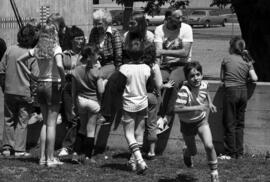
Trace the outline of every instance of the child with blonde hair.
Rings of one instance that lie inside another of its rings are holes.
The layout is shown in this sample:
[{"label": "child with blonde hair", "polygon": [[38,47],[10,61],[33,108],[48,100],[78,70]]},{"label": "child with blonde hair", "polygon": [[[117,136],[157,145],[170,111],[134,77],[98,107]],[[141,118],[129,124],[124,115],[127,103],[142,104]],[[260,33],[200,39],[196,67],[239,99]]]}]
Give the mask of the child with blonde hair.
[{"label": "child with blonde hair", "polygon": [[[64,163],[58,160],[54,155],[55,140],[56,134],[56,123],[59,112],[61,100],[61,88],[64,84],[65,80],[65,76],[64,71],[62,60],[62,50],[59,45],[58,32],[57,21],[50,20],[50,23],[46,24],[41,30],[39,40],[35,48],[31,49],[17,60],[20,65],[29,76],[38,81],[37,96],[40,106],[43,118],[43,125],[41,129],[40,138],[40,156],[39,165],[46,165],[49,167],[55,167]],[[28,68],[22,63],[27,59],[31,57],[35,57],[37,59],[40,72],[38,76],[36,77],[32,74]]]}]

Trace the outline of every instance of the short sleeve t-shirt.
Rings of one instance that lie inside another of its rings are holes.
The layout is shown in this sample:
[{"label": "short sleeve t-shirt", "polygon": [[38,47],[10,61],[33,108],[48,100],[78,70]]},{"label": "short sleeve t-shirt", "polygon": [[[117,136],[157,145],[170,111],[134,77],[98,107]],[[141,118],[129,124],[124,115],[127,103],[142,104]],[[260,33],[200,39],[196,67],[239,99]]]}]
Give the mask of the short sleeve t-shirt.
[{"label": "short sleeve t-shirt", "polygon": [[86,69],[86,65],[79,65],[81,66],[77,66],[73,71],[72,69],[71,73],[73,76],[75,82],[76,88],[76,92],[77,96],[81,96],[85,98],[97,101],[98,100],[97,93],[97,81],[100,77],[100,72],[98,68],[92,68],[87,71]]},{"label": "short sleeve t-shirt", "polygon": [[222,68],[224,72],[224,81],[225,87],[240,86],[245,86],[247,82],[249,75],[249,71],[254,69],[252,64],[248,64],[248,63],[244,61],[240,55],[230,55],[222,60]]},{"label": "short sleeve t-shirt", "polygon": [[[181,107],[186,106],[193,106],[207,104],[208,102],[207,98],[208,90],[207,92],[208,84],[206,81],[202,81],[200,86],[199,89],[191,89],[187,82],[184,82],[183,85],[177,94],[176,105],[177,106]],[[183,112],[179,113],[180,122],[181,121],[187,123],[192,123],[197,122],[203,120],[206,116],[206,111],[203,111],[199,110],[197,111],[193,111]]]},{"label": "short sleeve t-shirt", "polygon": [[149,66],[145,64],[125,64],[120,67],[120,72],[124,75],[125,75],[127,79],[127,83],[123,94],[123,108],[125,111],[132,112],[137,112],[142,110],[148,107],[146,84],[149,77],[150,77],[151,71]]},{"label": "short sleeve t-shirt", "polygon": [[39,70],[40,70],[39,79],[40,81],[44,80],[60,82],[61,80],[56,63],[55,59],[54,59],[56,55],[62,55],[62,50],[60,46],[58,45],[56,46],[55,46],[53,50],[54,54],[54,57],[49,59],[45,58],[41,58],[36,55],[36,51],[34,51],[38,48],[31,49],[29,50],[29,54],[32,56],[36,57],[38,62]]},{"label": "short sleeve t-shirt", "polygon": [[[157,27],[156,27],[155,31],[154,42],[157,43],[162,43],[163,45],[163,49],[178,49],[182,47],[181,41],[182,42],[187,42],[192,43],[193,41],[193,32],[191,26],[185,23],[181,23],[181,28],[176,30],[172,31],[166,28],[166,24],[163,24]],[[167,61],[165,62],[176,62],[181,58],[176,58],[167,56],[163,58]],[[188,57],[187,60],[190,61],[191,59],[191,54],[192,52],[191,49]],[[175,46],[170,46],[170,45],[174,45]]]}]

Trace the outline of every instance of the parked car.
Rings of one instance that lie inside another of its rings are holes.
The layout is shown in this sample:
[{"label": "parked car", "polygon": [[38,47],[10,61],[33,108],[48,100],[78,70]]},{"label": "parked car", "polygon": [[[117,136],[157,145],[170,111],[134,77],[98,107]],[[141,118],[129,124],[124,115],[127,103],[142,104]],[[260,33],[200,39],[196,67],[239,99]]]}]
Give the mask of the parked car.
[{"label": "parked car", "polygon": [[205,27],[209,27],[212,25],[218,25],[225,26],[226,18],[226,17],[220,15],[218,10],[193,10],[188,16],[187,23],[191,25],[192,26],[197,25],[201,25]]},{"label": "parked car", "polygon": [[112,25],[116,26],[124,24],[123,23],[123,10],[110,10],[110,12],[112,16]]},{"label": "parked car", "polygon": [[161,15],[150,15],[146,14],[145,17],[148,24],[149,25],[159,25],[163,23],[165,19],[165,15],[159,14]]},{"label": "parked car", "polygon": [[225,22],[228,23],[238,23],[238,19],[236,14],[235,13],[231,14],[223,14],[219,16],[223,16],[225,18]]}]

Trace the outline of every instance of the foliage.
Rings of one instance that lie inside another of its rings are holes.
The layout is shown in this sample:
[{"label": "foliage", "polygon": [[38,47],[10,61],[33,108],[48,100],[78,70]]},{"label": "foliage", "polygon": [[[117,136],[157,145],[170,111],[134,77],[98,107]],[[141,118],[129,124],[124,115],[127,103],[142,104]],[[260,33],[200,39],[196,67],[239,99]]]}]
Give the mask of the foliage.
[{"label": "foliage", "polygon": [[[189,4],[189,0],[139,0],[142,2],[147,2],[147,4],[145,8],[144,7],[144,11],[150,14],[154,12],[156,12],[160,11],[160,7],[164,5],[166,4],[164,3],[169,3],[170,5],[170,7],[178,9],[185,9]],[[126,2],[131,0],[111,0],[114,1],[118,4],[125,5]]]},{"label": "foliage", "polygon": [[211,8],[212,6],[216,6],[220,8],[224,8],[228,5],[232,3],[232,0],[213,0],[211,4],[210,3]]}]

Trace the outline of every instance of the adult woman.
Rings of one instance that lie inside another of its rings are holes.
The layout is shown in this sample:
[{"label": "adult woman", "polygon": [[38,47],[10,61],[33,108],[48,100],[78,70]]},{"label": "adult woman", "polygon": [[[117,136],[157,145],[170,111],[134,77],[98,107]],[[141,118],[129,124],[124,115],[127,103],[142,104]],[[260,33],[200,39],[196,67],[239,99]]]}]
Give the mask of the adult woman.
[{"label": "adult woman", "polygon": [[258,80],[257,76],[252,64],[252,60],[246,59],[245,41],[241,37],[237,36],[230,39],[230,46],[229,51],[230,55],[223,59],[221,67],[221,79],[224,83],[225,89],[223,112],[223,123],[225,131],[224,134],[224,138],[226,155],[220,157],[221,159],[242,158],[244,150],[243,146],[244,128],[245,112],[247,104],[247,82],[251,81],[254,82]]},{"label": "adult woman", "polygon": [[[61,87],[65,81],[65,77],[64,70],[62,62],[62,50],[59,45],[58,38],[58,29],[59,31],[63,22],[63,18],[57,14],[54,14],[49,17],[45,26],[41,28],[40,37],[37,46],[33,49],[32,49],[17,60],[24,70],[29,75],[38,81],[37,95],[43,117],[43,125],[41,129],[40,140],[40,158],[39,165],[46,165],[49,167],[53,167],[64,164],[54,157],[54,150],[56,131],[56,123],[57,117],[59,113],[61,97]],[[30,57],[34,57],[37,59],[40,71],[39,75],[36,79],[22,62]]]},{"label": "adult woman", "polygon": [[97,9],[93,14],[93,22],[94,26],[92,30],[91,31],[89,38],[89,44],[93,44],[97,45],[99,49],[99,53],[101,57],[100,61],[102,68],[101,66],[101,71],[103,75],[104,78],[108,79],[114,71],[116,67],[117,69],[122,63],[122,42],[120,34],[118,30],[110,26],[112,21],[112,19],[111,15],[108,10],[102,9]]}]

